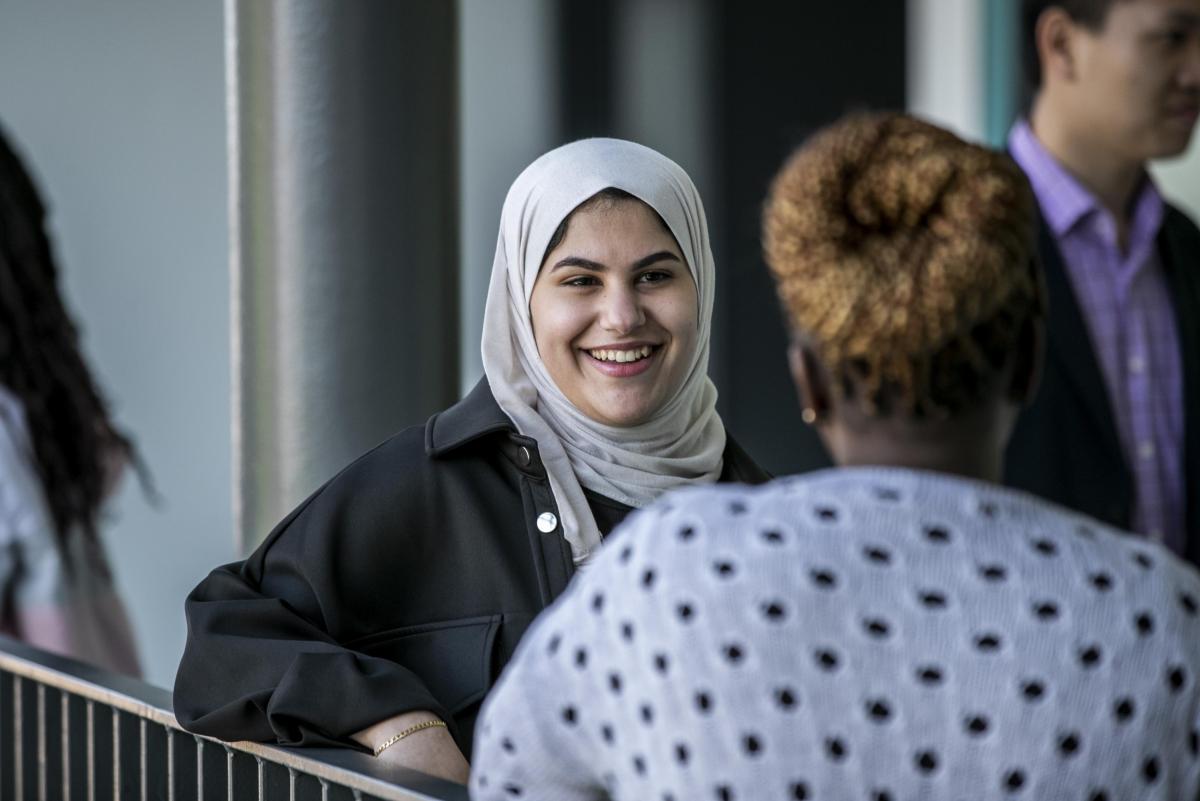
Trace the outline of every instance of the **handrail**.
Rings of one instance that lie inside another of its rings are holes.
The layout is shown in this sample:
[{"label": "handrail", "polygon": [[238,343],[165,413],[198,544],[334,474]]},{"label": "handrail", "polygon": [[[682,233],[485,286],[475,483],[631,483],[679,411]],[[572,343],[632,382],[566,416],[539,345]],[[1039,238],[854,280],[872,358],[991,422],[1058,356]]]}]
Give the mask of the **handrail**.
[{"label": "handrail", "polygon": [[[0,635],[0,798],[59,798],[86,801],[108,798],[161,798],[172,801],[196,798],[252,799],[345,798],[386,801],[467,801],[467,788],[411,770],[380,763],[365,754],[346,749],[279,747],[250,742],[228,743],[183,731],[173,715],[170,694],[163,688],[46,652]],[[124,742],[136,738],[136,753]]]}]

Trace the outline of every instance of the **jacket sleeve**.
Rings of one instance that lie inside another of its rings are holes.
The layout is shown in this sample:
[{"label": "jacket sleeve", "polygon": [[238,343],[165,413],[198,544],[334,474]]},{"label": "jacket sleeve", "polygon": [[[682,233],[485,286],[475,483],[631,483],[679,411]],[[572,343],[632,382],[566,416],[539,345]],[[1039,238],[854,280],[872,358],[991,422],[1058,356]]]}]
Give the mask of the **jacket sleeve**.
[{"label": "jacket sleeve", "polygon": [[[190,731],[227,740],[242,739],[291,745],[338,745],[364,750],[348,736],[373,724],[406,711],[427,710],[455,724],[418,675],[402,665],[345,647],[370,632],[371,583],[379,579],[366,567],[379,540],[403,530],[407,511],[403,499],[363,487],[363,469],[350,469],[321,490],[285,520],[247,561],[217,568],[186,598],[187,640],[174,687],[175,713],[180,724]],[[382,484],[398,485],[397,476],[390,474]]]}]

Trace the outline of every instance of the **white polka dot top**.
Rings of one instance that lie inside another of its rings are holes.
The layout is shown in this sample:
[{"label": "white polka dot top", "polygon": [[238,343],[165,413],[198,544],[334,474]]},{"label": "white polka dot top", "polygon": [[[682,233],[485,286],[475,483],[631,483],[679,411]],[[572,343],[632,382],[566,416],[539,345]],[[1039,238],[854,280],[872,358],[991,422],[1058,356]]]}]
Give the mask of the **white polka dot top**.
[{"label": "white polka dot top", "polygon": [[555,605],[537,621],[482,711],[470,788],[474,799],[619,799],[661,801],[825,800],[886,801],[1195,799],[1200,785],[1198,710],[1200,667],[1200,575],[1165,550],[1020,492],[946,475],[896,469],[855,468],[780,480],[760,488],[725,486],[683,490],[632,516]]}]

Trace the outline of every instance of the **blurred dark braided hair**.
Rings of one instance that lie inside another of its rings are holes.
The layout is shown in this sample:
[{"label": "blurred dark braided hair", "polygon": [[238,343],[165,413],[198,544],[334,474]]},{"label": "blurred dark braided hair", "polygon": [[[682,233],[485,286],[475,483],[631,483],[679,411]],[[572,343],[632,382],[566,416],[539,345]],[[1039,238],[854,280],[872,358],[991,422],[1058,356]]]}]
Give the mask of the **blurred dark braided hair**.
[{"label": "blurred dark braided hair", "polygon": [[89,539],[97,538],[97,518],[114,464],[135,459],[133,443],[112,424],[106,405],[79,350],[79,335],[59,296],[57,271],[44,225],[45,210],[31,177],[0,131],[0,381],[24,406],[38,471],[57,530],[57,545],[65,556],[68,533],[78,525]]},{"label": "blurred dark braided hair", "polygon": [[966,142],[947,131],[902,114],[851,115],[817,134],[791,157],[775,177],[764,213],[764,252],[793,331],[810,343],[831,372],[835,389],[845,395],[858,394],[868,414],[910,413],[918,417],[954,415],[980,401],[1012,352],[1025,322],[1042,314],[1043,300],[1035,262],[1035,205],[1027,179],[1007,156]]}]

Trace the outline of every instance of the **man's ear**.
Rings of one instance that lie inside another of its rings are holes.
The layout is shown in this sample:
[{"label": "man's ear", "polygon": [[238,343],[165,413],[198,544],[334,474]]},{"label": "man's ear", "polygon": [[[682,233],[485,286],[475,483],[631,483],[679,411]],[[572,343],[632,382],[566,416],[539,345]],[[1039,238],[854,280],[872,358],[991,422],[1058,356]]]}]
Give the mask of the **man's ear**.
[{"label": "man's ear", "polygon": [[831,411],[830,394],[824,371],[820,369],[819,363],[811,349],[793,339],[788,349],[789,366],[801,408],[807,410],[811,410],[815,417],[811,422],[822,421]]},{"label": "man's ear", "polygon": [[1020,406],[1028,406],[1034,399],[1040,384],[1045,354],[1045,327],[1042,318],[1029,317],[1024,323],[1018,336],[1008,394],[1010,400]]},{"label": "man's ear", "polygon": [[1052,76],[1060,81],[1073,81],[1077,75],[1077,63],[1076,42],[1078,27],[1065,10],[1057,6],[1051,6],[1041,13],[1035,25],[1034,38],[1041,67],[1044,86],[1047,78]]}]

